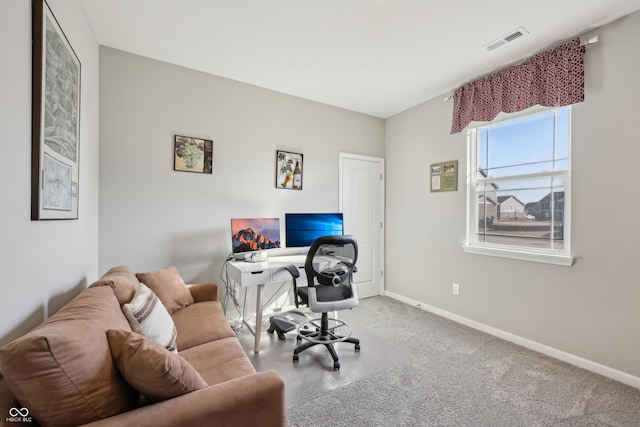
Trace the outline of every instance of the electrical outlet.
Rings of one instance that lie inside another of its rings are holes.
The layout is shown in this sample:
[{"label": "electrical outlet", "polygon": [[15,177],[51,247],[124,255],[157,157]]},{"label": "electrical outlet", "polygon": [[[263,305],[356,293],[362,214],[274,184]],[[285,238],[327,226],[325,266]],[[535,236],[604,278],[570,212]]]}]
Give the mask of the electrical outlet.
[{"label": "electrical outlet", "polygon": [[460,287],[459,284],[453,282],[452,291],[454,295],[459,295],[460,291]]}]

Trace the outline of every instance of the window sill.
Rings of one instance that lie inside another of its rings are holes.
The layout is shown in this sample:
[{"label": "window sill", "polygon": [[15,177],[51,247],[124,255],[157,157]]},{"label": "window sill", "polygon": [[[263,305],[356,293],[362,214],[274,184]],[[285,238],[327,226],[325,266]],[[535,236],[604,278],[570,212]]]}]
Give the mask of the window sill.
[{"label": "window sill", "polygon": [[482,255],[493,256],[535,262],[566,266],[572,266],[574,258],[568,255],[555,254],[535,252],[530,251],[483,246],[483,247],[464,244],[463,248],[466,253],[470,253]]}]

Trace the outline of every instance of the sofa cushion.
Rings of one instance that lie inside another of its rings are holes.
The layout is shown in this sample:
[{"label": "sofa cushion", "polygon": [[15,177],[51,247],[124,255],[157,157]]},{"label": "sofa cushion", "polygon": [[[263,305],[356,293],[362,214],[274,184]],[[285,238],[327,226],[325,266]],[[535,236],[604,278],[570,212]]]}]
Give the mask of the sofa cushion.
[{"label": "sofa cushion", "polygon": [[153,291],[141,283],[132,300],[122,307],[124,313],[133,331],[143,335],[153,340],[170,351],[177,353],[176,341],[177,333],[175,325],[171,317],[164,306],[160,301]]},{"label": "sofa cushion", "polygon": [[93,283],[90,287],[105,286],[110,286],[119,301],[120,305],[127,303],[132,299],[139,285],[139,281],[131,269],[127,265],[110,268],[98,281]]},{"label": "sofa cushion", "polygon": [[121,376],[112,359],[106,333],[107,329],[118,329],[131,330],[111,287],[100,286],[87,289],[46,321],[22,337],[4,346],[0,354],[0,363],[6,384],[20,403],[29,409],[31,415],[43,426],[74,426],[98,420],[134,408],[140,396]]},{"label": "sofa cushion", "polygon": [[140,282],[144,283],[155,293],[165,306],[170,314],[171,314],[195,302],[185,283],[175,266],[167,268],[145,273],[137,273],[136,275]]},{"label": "sofa cushion", "polygon": [[108,330],[107,335],[112,355],[119,370],[130,385],[151,401],[157,401],[171,398],[207,387],[208,385],[194,368],[181,356],[171,353],[154,341],[142,335],[124,330]]},{"label": "sofa cushion", "polygon": [[182,351],[179,354],[191,364],[199,373],[206,382],[210,385],[218,384],[232,379],[247,375],[255,374],[256,370],[251,363],[238,339],[234,337],[223,338]]},{"label": "sofa cushion", "polygon": [[177,347],[179,351],[222,338],[235,336],[223,311],[220,302],[216,301],[207,301],[195,303],[173,314],[172,317],[177,329]]},{"label": "sofa cushion", "polygon": [[213,301],[218,301],[218,288],[217,284],[213,283],[201,283],[199,284],[188,284],[187,287],[193,298],[194,302]]}]

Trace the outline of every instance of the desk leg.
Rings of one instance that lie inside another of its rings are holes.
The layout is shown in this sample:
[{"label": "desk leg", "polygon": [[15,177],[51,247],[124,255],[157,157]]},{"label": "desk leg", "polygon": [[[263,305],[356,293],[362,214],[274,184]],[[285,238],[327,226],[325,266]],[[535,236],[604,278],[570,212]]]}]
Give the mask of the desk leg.
[{"label": "desk leg", "polygon": [[260,347],[261,329],[263,309],[264,289],[264,284],[259,284],[261,285],[256,286],[256,317],[255,332],[254,353],[260,353]]},{"label": "desk leg", "polygon": [[249,326],[247,322],[246,323],[247,315],[247,288],[241,288],[243,292],[243,296],[242,313],[242,322],[248,326]]}]

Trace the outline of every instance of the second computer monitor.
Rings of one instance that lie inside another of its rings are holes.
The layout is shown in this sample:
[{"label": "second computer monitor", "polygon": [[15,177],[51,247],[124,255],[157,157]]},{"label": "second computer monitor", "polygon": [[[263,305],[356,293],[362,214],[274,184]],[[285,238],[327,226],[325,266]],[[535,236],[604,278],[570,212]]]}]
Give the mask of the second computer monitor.
[{"label": "second computer monitor", "polygon": [[285,220],[286,247],[309,247],[318,237],[330,235],[342,235],[344,231],[343,213],[285,213]]}]

